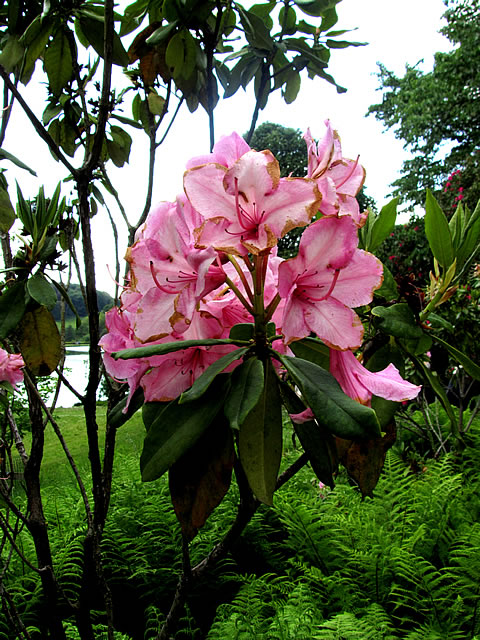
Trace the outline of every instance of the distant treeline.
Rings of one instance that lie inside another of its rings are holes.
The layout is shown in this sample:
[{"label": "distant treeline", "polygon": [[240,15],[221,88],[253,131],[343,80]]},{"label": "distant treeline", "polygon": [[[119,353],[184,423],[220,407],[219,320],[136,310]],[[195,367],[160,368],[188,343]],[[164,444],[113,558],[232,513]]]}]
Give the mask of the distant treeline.
[{"label": "distant treeline", "polygon": [[[83,318],[87,316],[87,312],[81,291],[80,285],[76,284],[71,284],[68,290],[68,294],[73,305],[77,311],[78,315]],[[113,306],[113,298],[108,293],[101,291],[97,291],[99,311],[103,311]],[[60,300],[58,299],[57,303],[52,312],[54,318],[58,323],[60,320]],[[74,313],[66,303],[65,308],[65,316],[67,319],[74,318]]]}]

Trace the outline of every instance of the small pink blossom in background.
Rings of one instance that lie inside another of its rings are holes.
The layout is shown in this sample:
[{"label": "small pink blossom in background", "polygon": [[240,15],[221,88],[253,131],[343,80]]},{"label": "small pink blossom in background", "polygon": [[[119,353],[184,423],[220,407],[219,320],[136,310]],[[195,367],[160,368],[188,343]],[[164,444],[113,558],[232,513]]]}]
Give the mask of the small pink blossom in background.
[{"label": "small pink blossom in background", "polygon": [[0,381],[5,381],[11,384],[14,389],[16,389],[17,384],[23,380],[23,373],[22,369],[25,365],[22,356],[19,354],[11,354],[0,347]]}]

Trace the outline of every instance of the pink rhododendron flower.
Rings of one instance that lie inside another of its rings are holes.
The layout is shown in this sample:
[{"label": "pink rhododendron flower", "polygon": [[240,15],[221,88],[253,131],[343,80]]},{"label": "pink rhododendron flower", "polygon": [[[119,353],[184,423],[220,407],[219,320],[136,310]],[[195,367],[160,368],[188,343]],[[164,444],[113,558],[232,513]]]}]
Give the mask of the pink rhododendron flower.
[{"label": "pink rhododendron flower", "polygon": [[229,168],[244,154],[251,150],[245,139],[234,131],[230,136],[222,136],[213,148],[213,152],[205,155],[192,158],[186,164],[187,170],[208,163],[216,163]]},{"label": "pink rhododendron flower", "polygon": [[320,212],[329,216],[351,216],[358,226],[363,226],[367,216],[360,212],[356,196],[363,185],[365,178],[365,169],[356,161],[342,157],[341,143],[337,132],[332,130],[329,120],[325,121],[326,131],[322,140],[316,145],[308,128],[304,136],[307,145],[308,159],[308,177],[316,180],[322,196],[322,200],[319,207]]},{"label": "pink rhododendron flower", "polygon": [[400,402],[415,398],[420,391],[421,387],[408,382],[401,377],[399,371],[393,364],[389,364],[386,368],[378,372],[371,372],[363,366],[351,351],[339,351],[330,349],[330,370],[339,383],[345,393],[355,400],[370,407],[372,394],[393,401]]},{"label": "pink rhododendron flower", "polygon": [[300,178],[281,178],[278,163],[270,151],[247,151],[229,168],[219,164],[208,164],[186,171],[184,178],[185,192],[192,205],[206,220],[197,233],[197,247],[204,248],[210,247],[234,255],[260,254],[268,251],[292,228],[307,225],[317,210],[321,197],[314,182]]},{"label": "pink rhododendron flower", "polygon": [[0,381],[5,381],[11,384],[14,389],[16,389],[17,384],[23,380],[23,374],[22,369],[25,365],[22,356],[19,354],[11,354],[0,347]]},{"label": "pink rhododendron flower", "polygon": [[213,263],[217,256],[213,248],[201,250],[195,249],[192,236],[193,222],[199,222],[198,213],[193,210],[190,204],[180,200],[175,203],[162,203],[151,211],[144,226],[137,235],[136,243],[127,251],[126,259],[130,264],[131,288],[142,295],[139,302],[134,323],[135,336],[142,342],[157,340],[169,334],[174,329],[181,331],[185,330],[190,322],[197,302],[208,292],[218,287],[224,280],[224,271]]},{"label": "pink rhododendron flower", "polygon": [[[173,400],[192,385],[195,380],[213,363],[227,353],[235,349],[234,345],[221,345],[210,347],[193,347],[157,357],[156,365],[142,377],[140,383],[144,391],[146,402]],[[206,312],[200,312],[195,315],[187,331],[177,339],[185,340],[218,338],[222,337],[223,329],[218,320]],[[230,371],[240,363],[235,361],[225,371]]]},{"label": "pink rhododendron flower", "polygon": [[281,327],[287,344],[314,333],[328,345],[341,349],[351,349],[360,347],[363,335],[363,326],[359,318],[352,308],[367,304],[371,301],[374,290],[382,284],[383,269],[380,261],[372,255],[356,248],[358,241],[356,227],[351,217],[335,218],[326,217],[319,220],[308,227],[302,236],[298,256],[280,263],[278,290],[281,297],[286,299]]},{"label": "pink rhododendron flower", "polygon": [[135,306],[130,298],[130,310],[114,307],[105,314],[106,327],[108,332],[100,339],[99,344],[104,351],[103,360],[107,372],[111,377],[120,382],[125,381],[129,386],[129,392],[125,409],[127,410],[132,396],[138,387],[143,376],[154,364],[158,363],[158,357],[122,360],[124,359],[114,360],[110,354],[117,351],[143,346],[134,336],[133,325],[135,318]]}]

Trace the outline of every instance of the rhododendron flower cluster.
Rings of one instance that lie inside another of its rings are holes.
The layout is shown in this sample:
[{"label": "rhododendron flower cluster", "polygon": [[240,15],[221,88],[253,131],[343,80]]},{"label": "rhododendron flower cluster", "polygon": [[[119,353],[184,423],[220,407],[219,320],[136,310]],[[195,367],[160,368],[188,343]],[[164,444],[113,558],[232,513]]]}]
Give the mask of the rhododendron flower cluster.
[{"label": "rhododendron flower cluster", "polygon": [[[316,145],[308,131],[305,137],[308,153],[308,177],[280,177],[280,166],[270,150],[254,151],[235,133],[220,140],[211,154],[189,160],[184,177],[184,191],[174,203],[163,202],[153,208],[126,255],[130,268],[129,281],[121,297],[121,306],[106,313],[107,335],[101,339],[106,369],[115,378],[128,381],[131,395],[141,385],[147,401],[175,400],[212,364],[239,346],[227,342],[233,325],[251,322],[259,345],[262,339],[280,353],[286,353],[292,343],[314,334],[332,350],[331,369],[346,393],[365,404],[370,392],[392,398],[416,396],[418,388],[406,382],[390,368],[379,374],[360,374],[352,351],[362,344],[363,326],[354,308],[368,304],[382,281],[382,264],[371,254],[358,249],[358,229],[366,222],[355,197],[364,182],[365,171],[357,160],[343,159],[339,137],[327,121],[324,138]],[[197,345],[159,355],[117,361],[109,354],[121,350],[188,340],[199,340],[224,339],[225,344]],[[276,242],[293,228],[306,226],[296,257],[284,261],[276,255]],[[365,391],[359,392],[355,384],[347,382],[347,370],[364,382]],[[267,339],[267,324],[274,322],[275,334]],[[226,372],[241,364],[238,358],[223,368]]]},{"label": "rhododendron flower cluster", "polygon": [[0,347],[0,382],[8,382],[15,389],[19,382],[23,381],[23,373],[22,369],[25,365],[22,356],[19,354],[11,354]]}]

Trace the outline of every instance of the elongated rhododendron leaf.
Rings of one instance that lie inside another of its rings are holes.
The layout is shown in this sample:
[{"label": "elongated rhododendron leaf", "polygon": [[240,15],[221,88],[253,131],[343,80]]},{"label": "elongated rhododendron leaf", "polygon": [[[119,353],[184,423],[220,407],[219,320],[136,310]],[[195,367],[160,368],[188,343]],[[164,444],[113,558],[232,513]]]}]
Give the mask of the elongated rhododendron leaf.
[{"label": "elongated rhododendron leaf", "polygon": [[26,305],[25,300],[26,295],[24,282],[18,282],[4,292],[0,297],[0,339],[5,339],[12,330],[18,325],[24,314]]},{"label": "elongated rhododendron leaf", "polygon": [[151,357],[157,355],[162,355],[186,349],[190,347],[222,345],[231,345],[244,346],[244,342],[239,342],[238,340],[224,339],[199,339],[197,340],[186,340],[153,345],[131,349],[127,349],[115,352],[111,354],[115,360],[122,359],[129,359],[147,357]]},{"label": "elongated rhododendron leaf", "polygon": [[140,465],[143,481],[152,481],[162,476],[200,437],[215,418],[221,408],[225,394],[224,381],[216,379],[207,393],[197,400],[180,406],[177,399],[165,405],[160,403],[158,415],[152,421],[147,432],[140,460]]},{"label": "elongated rhododendron leaf", "polygon": [[127,404],[128,397],[124,398],[109,411],[107,415],[107,420],[113,427],[118,428],[127,422],[144,404],[144,395],[143,390],[140,386],[132,396],[127,410],[124,411]]},{"label": "elongated rhododendron leaf", "polygon": [[296,341],[290,344],[290,348],[296,356],[314,363],[329,371],[329,366],[330,352],[328,347],[318,339],[308,337],[301,340]]},{"label": "elongated rhododendron leaf", "polygon": [[322,368],[315,364],[302,359],[276,354],[278,358],[286,368],[293,381],[299,388],[306,403],[312,410],[317,420],[322,424],[332,433],[342,438],[351,439],[363,438],[380,435],[379,423],[373,410],[354,401],[343,392],[334,377]]},{"label": "elongated rhododendron leaf", "polygon": [[266,504],[272,505],[274,492],[281,460],[282,446],[282,424],[281,401],[276,374],[269,359],[265,366],[264,388],[258,402],[241,425],[239,436],[239,451],[241,463],[247,477],[250,487],[257,499]]},{"label": "elongated rhododendron leaf", "polygon": [[173,464],[169,471],[169,485],[172,503],[184,536],[188,540],[193,539],[214,509],[218,506],[229,489],[234,461],[234,447],[232,434],[224,418],[216,420],[190,449]]},{"label": "elongated rhododendron leaf", "polygon": [[381,209],[380,214],[375,219],[368,235],[366,250],[374,252],[390,234],[393,231],[397,214],[397,206],[399,198],[397,197],[392,200]]},{"label": "elongated rhododendron leaf", "polygon": [[179,404],[190,402],[197,399],[203,395],[217,375],[223,371],[233,362],[239,359],[248,351],[248,346],[231,352],[220,358],[208,367],[195,381],[190,389],[182,393],[179,399]]},{"label": "elongated rhododendron leaf", "polygon": [[435,341],[442,345],[446,349],[447,349],[452,356],[454,358],[460,363],[468,374],[473,378],[480,381],[480,367],[467,356],[463,353],[445,341],[435,335]]},{"label": "elongated rhododendron leaf", "polygon": [[378,321],[381,329],[388,334],[399,338],[408,339],[418,339],[424,334],[421,328],[416,322],[415,316],[407,303],[399,303],[388,307],[373,307],[372,314],[381,319]]},{"label": "elongated rhododendron leaf", "polygon": [[233,429],[239,429],[249,413],[257,404],[263,391],[264,383],[264,368],[261,360],[256,357],[252,357],[247,360],[238,367],[233,373],[231,379],[231,386],[225,402],[224,413]]},{"label": "elongated rhododendron leaf", "polygon": [[446,269],[453,263],[454,255],[451,232],[449,227],[448,220],[429,189],[427,190],[425,220],[425,232],[432,252],[438,263]]},{"label": "elongated rhododendron leaf", "polygon": [[[301,423],[292,422],[296,434],[305,452],[308,456],[310,464],[318,479],[329,487],[334,488],[333,474],[338,468],[337,454],[334,437],[321,425],[312,420]],[[286,383],[282,383],[280,388],[282,397],[285,405],[290,414],[297,414],[302,413],[305,409],[305,405],[290,386]]]}]

